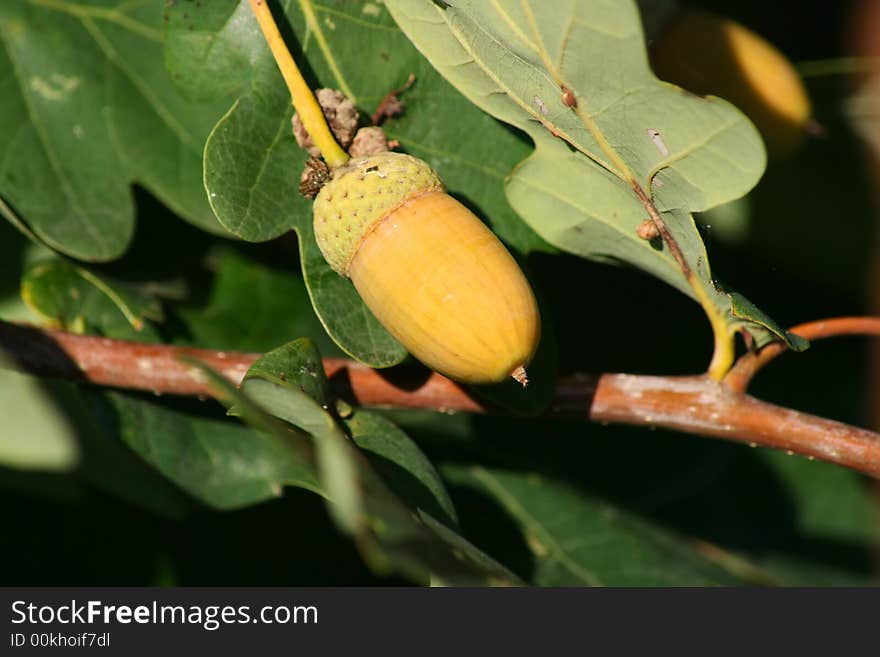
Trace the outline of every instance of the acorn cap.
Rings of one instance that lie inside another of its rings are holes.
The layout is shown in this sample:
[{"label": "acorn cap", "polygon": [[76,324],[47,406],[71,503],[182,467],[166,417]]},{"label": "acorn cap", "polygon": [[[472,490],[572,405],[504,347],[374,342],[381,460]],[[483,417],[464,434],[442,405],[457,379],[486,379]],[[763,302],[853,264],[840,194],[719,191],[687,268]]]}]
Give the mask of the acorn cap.
[{"label": "acorn cap", "polygon": [[360,244],[373,226],[414,196],[431,191],[442,191],[444,187],[438,176],[428,164],[417,158],[401,153],[386,152],[352,160],[333,171],[333,178],[321,190],[315,199],[313,213],[316,241],[328,264],[339,274],[347,276],[348,267]]}]

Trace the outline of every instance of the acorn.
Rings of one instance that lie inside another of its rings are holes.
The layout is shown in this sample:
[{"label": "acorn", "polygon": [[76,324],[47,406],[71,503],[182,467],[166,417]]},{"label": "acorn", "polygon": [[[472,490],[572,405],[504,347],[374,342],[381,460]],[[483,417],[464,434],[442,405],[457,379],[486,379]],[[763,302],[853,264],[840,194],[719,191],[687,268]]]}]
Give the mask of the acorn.
[{"label": "acorn", "polygon": [[815,124],[811,119],[811,102],[800,77],[792,64],[775,46],[759,35],[736,21],[705,12],[693,10],[682,10],[675,14],[663,27],[651,47],[651,62],[658,77],[700,95],[710,94],[724,98],[735,105],[751,119],[764,139],[770,155],[779,157],[792,153]]},{"label": "acorn", "polygon": [[540,335],[540,319],[535,297],[522,271],[496,236],[466,207],[447,194],[440,178],[426,162],[406,154],[386,152],[350,160],[332,171],[332,179],[323,186],[314,201],[314,228],[317,242],[328,264],[339,274],[350,278],[365,303],[384,327],[416,358],[432,369],[460,382],[477,384],[498,383],[511,376],[524,385],[527,381],[525,368],[535,353]]}]

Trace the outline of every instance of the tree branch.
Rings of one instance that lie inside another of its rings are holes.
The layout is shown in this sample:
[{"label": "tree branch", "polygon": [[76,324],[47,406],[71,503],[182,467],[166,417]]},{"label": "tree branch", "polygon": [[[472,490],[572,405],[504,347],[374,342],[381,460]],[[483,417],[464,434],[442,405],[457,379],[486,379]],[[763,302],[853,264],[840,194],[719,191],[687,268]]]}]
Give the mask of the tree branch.
[{"label": "tree branch", "polygon": [[[847,335],[863,335],[880,336],[880,318],[868,317],[841,317],[814,321],[793,327],[790,332],[811,341],[832,337]],[[724,379],[724,384],[733,392],[745,392],[751,380],[757,372],[779,355],[788,351],[787,347],[782,342],[772,342],[759,351],[750,352],[740,358]]]},{"label": "tree branch", "polygon": [[[549,415],[575,417],[596,421],[667,428],[687,433],[780,449],[842,465],[880,478],[880,434],[766,403],[703,376],[668,377],[604,374],[560,380]],[[113,340],[0,322],[0,349],[6,354],[9,365],[25,372],[99,385],[182,395],[212,396],[212,390],[199,371],[180,360],[184,355],[201,361],[237,385],[259,354],[216,351]],[[365,406],[464,411],[480,413],[492,410],[449,379],[423,370],[398,368],[381,372],[344,359],[324,359],[325,369],[336,394]]]}]

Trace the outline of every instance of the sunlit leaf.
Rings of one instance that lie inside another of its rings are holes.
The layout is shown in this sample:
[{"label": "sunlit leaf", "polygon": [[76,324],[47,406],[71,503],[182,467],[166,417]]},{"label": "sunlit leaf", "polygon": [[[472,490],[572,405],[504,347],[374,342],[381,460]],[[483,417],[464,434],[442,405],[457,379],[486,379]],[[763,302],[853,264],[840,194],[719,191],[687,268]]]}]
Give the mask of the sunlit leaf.
[{"label": "sunlit leaf", "polygon": [[[788,337],[768,334],[767,323],[734,314],[728,295],[716,287],[704,245],[690,213],[705,210],[742,196],[754,186],[764,171],[765,155],[761,139],[749,121],[729,103],[717,98],[701,98],[656,79],[648,64],[639,14],[634,2],[615,0],[576,0],[553,12],[540,3],[506,1],[437,3],[426,0],[390,0],[386,4],[401,27],[438,70],[467,97],[490,114],[526,132],[535,143],[535,152],[515,168],[507,184],[507,195],[514,208],[537,233],[561,249],[596,260],[626,263],[643,269],[697,299],[708,311],[735,327],[754,333],[760,342]],[[680,257],[666,240],[640,238],[638,228],[656,209],[680,250]]]}]

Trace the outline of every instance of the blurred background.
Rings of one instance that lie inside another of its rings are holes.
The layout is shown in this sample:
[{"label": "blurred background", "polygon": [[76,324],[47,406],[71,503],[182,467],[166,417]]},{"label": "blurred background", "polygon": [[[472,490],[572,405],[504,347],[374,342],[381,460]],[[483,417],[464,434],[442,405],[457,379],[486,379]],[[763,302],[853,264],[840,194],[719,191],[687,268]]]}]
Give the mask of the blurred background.
[{"label": "blurred background", "polygon": [[[499,502],[457,476],[473,462],[514,474],[540,473],[601,506],[676,535],[760,584],[864,584],[877,581],[880,490],[873,481],[844,469],[783,454],[658,430],[592,425],[570,421],[387,411],[440,467],[459,512],[463,534],[521,576],[532,580],[540,566],[525,531]],[[147,585],[404,583],[393,576],[373,575],[348,539],[338,534],[317,495],[288,488],[280,498],[234,511],[214,511],[163,478],[117,440],[118,427],[100,394],[47,380],[40,383],[73,414],[93,410],[77,427],[83,453],[79,468],[59,475],[0,467],[0,497],[4,537],[0,544],[0,584],[142,584]],[[822,135],[811,135],[789,156],[771,160],[764,178],[748,198],[699,218],[716,277],[743,293],[785,327],[822,317],[880,313],[880,251],[876,240],[880,177],[880,82],[872,94],[871,67],[879,71],[880,1],[781,0],[771,3],[708,1],[685,3],[734,18],[773,42],[801,70]],[[135,271],[156,280],[185,280],[189,296],[166,304],[165,338],[223,348],[221,330],[235,335],[239,349],[264,349],[292,336],[260,318],[285,314],[285,298],[305,299],[291,238],[254,246],[204,238],[142,189],[136,189],[138,231],[130,253],[101,271],[130,278]],[[711,337],[700,308],[674,290],[635,271],[589,263],[572,256],[537,253],[524,261],[544,299],[556,338],[562,373],[611,371],[681,375],[704,370],[711,351]],[[769,401],[861,426],[880,429],[880,358],[867,339],[841,338],[820,342],[804,353],[782,356],[756,378],[751,392]],[[18,280],[34,248],[5,221],[0,226],[0,318],[29,318],[18,296]],[[171,411],[213,418],[224,412],[210,401],[157,399]],[[297,317],[296,331],[313,334],[326,356],[338,353],[313,318]],[[248,297],[256,313],[243,320],[240,305]]]}]

